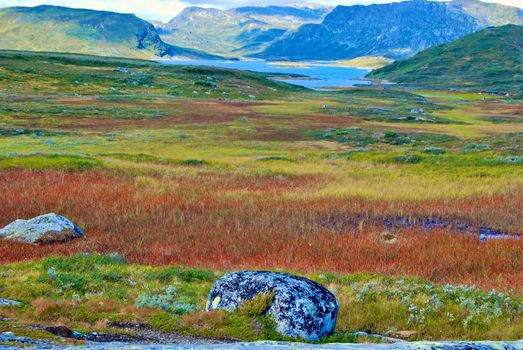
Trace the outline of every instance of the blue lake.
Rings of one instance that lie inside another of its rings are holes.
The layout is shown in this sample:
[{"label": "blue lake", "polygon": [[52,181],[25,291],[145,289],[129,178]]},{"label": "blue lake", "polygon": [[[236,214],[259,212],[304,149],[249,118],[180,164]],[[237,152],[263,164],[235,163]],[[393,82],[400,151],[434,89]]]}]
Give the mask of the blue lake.
[{"label": "blue lake", "polygon": [[234,69],[268,73],[272,73],[304,75],[310,79],[300,79],[284,80],[289,83],[306,87],[311,89],[324,90],[331,88],[337,88],[350,87],[356,85],[365,85],[370,83],[366,80],[362,80],[371,70],[348,67],[344,67],[328,66],[321,62],[313,64],[303,63],[284,65],[263,61],[242,61],[198,60],[191,60],[185,61],[174,60],[170,61],[159,61],[166,64],[206,66],[229,68]]}]

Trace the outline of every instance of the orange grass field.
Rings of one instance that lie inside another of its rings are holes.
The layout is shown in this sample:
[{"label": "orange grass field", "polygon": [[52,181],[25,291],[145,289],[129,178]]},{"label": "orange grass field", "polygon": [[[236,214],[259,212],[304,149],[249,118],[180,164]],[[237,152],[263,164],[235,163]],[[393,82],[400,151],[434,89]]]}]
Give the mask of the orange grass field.
[{"label": "orange grass field", "polygon": [[[397,244],[388,244],[377,235],[385,228],[375,219],[402,212],[421,217],[428,215],[452,218],[473,223],[486,215],[495,215],[508,221],[518,221],[523,210],[523,192],[487,197],[472,197],[458,200],[378,201],[353,199],[343,200],[324,198],[306,200],[292,199],[285,195],[313,185],[317,179],[310,177],[261,177],[225,176],[209,174],[190,177],[151,175],[154,186],[138,181],[134,175],[125,175],[116,170],[90,170],[81,172],[13,170],[3,170],[0,174],[0,227],[14,219],[31,217],[48,212],[61,213],[81,225],[87,232],[86,237],[64,245],[36,246],[0,241],[0,263],[37,259],[52,254],[69,255],[80,252],[121,253],[131,262],[156,265],[174,264],[225,270],[242,268],[285,269],[304,273],[314,271],[346,273],[360,271],[378,272],[386,274],[419,276],[438,283],[474,284],[482,288],[495,288],[523,293],[523,240],[496,240],[480,243],[477,236],[463,235],[456,232],[432,230],[429,235],[424,229],[396,230]],[[239,196],[227,195],[240,192]]]}]

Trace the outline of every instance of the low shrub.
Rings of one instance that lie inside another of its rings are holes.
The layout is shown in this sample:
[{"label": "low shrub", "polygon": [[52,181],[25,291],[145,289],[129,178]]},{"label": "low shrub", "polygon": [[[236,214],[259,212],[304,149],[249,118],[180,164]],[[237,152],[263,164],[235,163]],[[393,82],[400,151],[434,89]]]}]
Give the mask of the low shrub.
[{"label": "low shrub", "polygon": [[138,297],[136,304],[137,307],[148,308],[157,308],[172,314],[181,315],[193,312],[197,310],[197,306],[195,304],[189,303],[187,297],[178,295],[178,289],[174,286],[169,286],[163,291],[165,292],[150,295],[142,294]]}]

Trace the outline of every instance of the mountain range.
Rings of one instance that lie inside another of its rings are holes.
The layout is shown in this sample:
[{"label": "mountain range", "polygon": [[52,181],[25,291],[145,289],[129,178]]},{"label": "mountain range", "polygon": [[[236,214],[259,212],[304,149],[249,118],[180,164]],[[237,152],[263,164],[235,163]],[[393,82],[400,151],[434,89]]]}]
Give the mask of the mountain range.
[{"label": "mountain range", "polygon": [[244,56],[262,51],[267,45],[283,35],[289,30],[297,28],[306,23],[320,23],[333,8],[315,5],[304,5],[302,6],[260,6],[242,7],[224,11],[213,8],[188,7],[166,24],[160,23],[155,23],[163,39],[167,42],[186,47],[203,50],[217,54],[231,56]]},{"label": "mountain range", "polygon": [[508,24],[523,25],[523,9],[473,0],[432,1],[424,0],[412,0],[400,2],[365,6],[358,5],[333,7],[308,4],[285,6],[259,6],[243,7],[227,10],[193,7],[187,8],[167,23],[151,23],[130,14],[50,6],[0,8],[0,49],[83,53],[97,55],[152,59],[165,58],[206,59],[249,57],[271,60],[345,60],[365,56],[382,56],[396,60],[411,57],[418,52],[430,47],[450,42],[490,26],[502,26]]},{"label": "mountain range", "polygon": [[273,42],[263,51],[253,56],[271,60],[332,60],[347,59],[363,56],[383,56],[394,59],[407,58],[426,48],[452,41],[489,26],[498,26],[508,24],[523,24],[523,10],[517,8],[471,0],[457,0],[446,2],[441,2],[422,0],[414,0],[394,3],[365,6],[337,6],[320,24],[306,24],[288,32]]}]

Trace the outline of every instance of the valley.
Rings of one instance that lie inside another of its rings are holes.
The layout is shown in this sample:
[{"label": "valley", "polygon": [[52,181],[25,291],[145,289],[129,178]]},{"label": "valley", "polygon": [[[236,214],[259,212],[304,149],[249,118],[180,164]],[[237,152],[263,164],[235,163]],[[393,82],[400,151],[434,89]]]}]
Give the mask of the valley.
[{"label": "valley", "polygon": [[[53,333],[27,331],[27,324],[64,325],[85,334],[96,332],[131,335],[139,342],[137,333],[118,324],[142,324],[166,332],[251,340],[287,340],[274,332],[264,315],[241,311],[235,314],[201,312],[208,287],[224,271],[235,269],[281,269],[308,276],[334,289],[342,302],[337,332],[324,342],[373,342],[372,333],[395,337],[396,332],[409,330],[409,340],[516,340],[521,337],[523,284],[522,267],[522,144],[521,101],[513,97],[454,91],[422,90],[377,86],[322,92],[274,81],[269,74],[210,67],[168,65],[147,61],[77,55],[2,52],[0,73],[2,109],[0,124],[0,227],[17,218],[27,218],[54,211],[73,219],[87,235],[66,244],[32,245],[0,239],[0,298],[17,300],[25,306],[0,307],[1,330],[53,341]],[[179,287],[165,306],[139,304],[140,295],[162,296],[171,284]],[[442,309],[428,310],[426,298],[442,298]],[[497,307],[493,289],[512,301]],[[405,293],[403,283],[412,293],[410,302],[393,295]],[[458,297],[472,298],[475,307],[459,304]],[[187,305],[175,312],[168,305]]]}]

